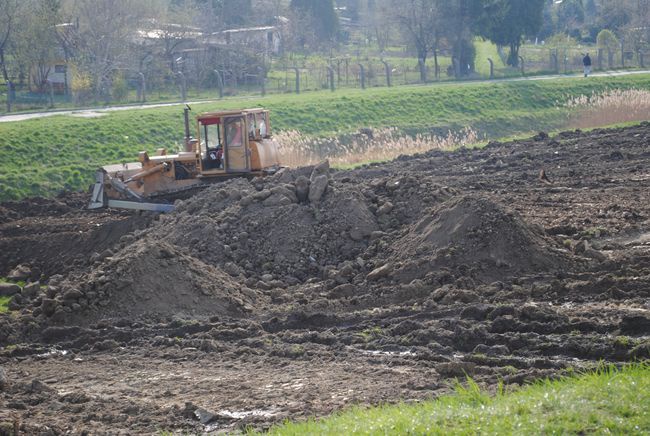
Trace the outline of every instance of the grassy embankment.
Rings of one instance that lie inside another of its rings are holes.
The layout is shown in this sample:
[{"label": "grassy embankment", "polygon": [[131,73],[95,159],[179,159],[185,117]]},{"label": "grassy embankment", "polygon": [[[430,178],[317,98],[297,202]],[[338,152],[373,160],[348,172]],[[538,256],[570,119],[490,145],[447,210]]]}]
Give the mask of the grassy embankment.
[{"label": "grassy embankment", "polygon": [[303,423],[288,423],[271,429],[270,435],[409,434],[583,434],[646,434],[650,431],[650,366],[646,363],[619,369],[608,367],[579,377],[540,382],[510,393],[498,392],[492,396],[482,391],[471,380],[466,387],[457,387],[455,393],[438,399],[417,404],[375,407],[367,409],[358,407],[322,420],[313,420]]},{"label": "grassy embankment", "polygon": [[[470,126],[475,130],[492,138],[497,138],[533,130],[551,129],[561,127],[566,119],[566,112],[558,109],[558,104],[573,96],[586,95],[612,88],[628,89],[633,88],[650,89],[650,74],[623,77],[494,83],[469,83],[356,90],[261,97],[245,99],[227,99],[220,102],[195,105],[194,112],[233,108],[263,106],[273,110],[273,126],[280,130],[299,130],[304,134],[316,136],[336,136],[353,132],[362,127],[397,127],[408,133],[433,132],[440,134]],[[38,195],[51,196],[65,189],[85,189],[92,181],[95,168],[101,165],[135,160],[138,151],[180,145],[183,133],[181,108],[173,107],[114,112],[98,118],[76,118],[68,116],[58,116],[21,122],[0,123],[0,201]]]}]

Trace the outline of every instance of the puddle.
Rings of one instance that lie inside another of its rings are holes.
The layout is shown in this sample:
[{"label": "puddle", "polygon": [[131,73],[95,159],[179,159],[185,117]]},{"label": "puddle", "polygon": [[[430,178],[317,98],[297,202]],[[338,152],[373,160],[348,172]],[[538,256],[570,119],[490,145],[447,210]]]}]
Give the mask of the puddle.
[{"label": "puddle", "polygon": [[408,351],[403,351],[401,352],[393,351],[371,350],[359,349],[352,347],[348,347],[353,351],[366,355],[379,356],[400,357],[417,356],[416,352]]},{"label": "puddle", "polygon": [[248,411],[232,411],[225,409],[216,412],[214,420],[218,422],[212,422],[206,425],[204,429],[207,433],[223,429],[232,425],[231,421],[237,421],[252,417],[271,418],[277,415],[277,412],[273,410],[255,409]]},{"label": "puddle", "polygon": [[66,350],[51,349],[49,352],[38,354],[34,357],[41,359],[44,359],[57,356],[66,356],[70,352]]}]

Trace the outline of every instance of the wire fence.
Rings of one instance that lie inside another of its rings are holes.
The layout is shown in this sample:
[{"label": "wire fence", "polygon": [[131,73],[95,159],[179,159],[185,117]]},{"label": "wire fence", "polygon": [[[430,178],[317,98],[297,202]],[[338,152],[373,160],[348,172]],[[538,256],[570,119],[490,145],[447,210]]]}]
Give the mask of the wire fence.
[{"label": "wire fence", "polygon": [[[413,58],[384,60],[378,59],[354,60],[350,58],[329,59],[319,63],[300,66],[273,65],[268,73],[256,72],[244,74],[215,69],[198,80],[192,75],[180,72],[162,77],[150,77],[138,72],[130,72],[121,80],[95,94],[71,89],[67,84],[49,83],[37,90],[27,85],[8,82],[0,84],[0,113],[23,111],[33,111],[56,108],[101,107],[111,105],[215,99],[234,96],[299,93],[329,90],[334,92],[344,89],[364,89],[380,87],[389,87],[462,80],[486,80],[545,74],[571,74],[582,71],[585,49],[524,46],[521,50],[518,67],[504,67],[506,56],[501,50],[498,54],[500,58],[484,60],[474,66],[462,65],[449,56],[439,56],[437,69],[430,58],[423,71]],[[650,50],[637,51],[591,48],[592,71],[645,68],[650,59]],[[427,78],[423,83],[422,74]]]}]

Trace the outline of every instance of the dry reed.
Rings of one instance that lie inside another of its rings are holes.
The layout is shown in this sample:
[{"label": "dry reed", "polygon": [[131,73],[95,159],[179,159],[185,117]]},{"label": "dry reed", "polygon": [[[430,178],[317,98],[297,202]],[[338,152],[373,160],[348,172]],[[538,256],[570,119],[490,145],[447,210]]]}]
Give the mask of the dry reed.
[{"label": "dry reed", "polygon": [[395,128],[387,128],[373,131],[368,130],[346,139],[339,138],[319,139],[309,137],[297,131],[285,131],[275,135],[279,145],[280,159],[284,166],[295,167],[313,164],[328,159],[333,166],[343,167],[357,164],[392,160],[401,155],[411,155],[432,150],[447,150],[474,144],[479,141],[478,133],[469,128],[457,133],[450,132],[444,137],[432,135],[417,135],[413,137],[405,135]]},{"label": "dry reed", "polygon": [[569,110],[569,128],[593,128],[620,123],[650,120],[650,91],[634,89],[630,90],[621,90],[617,89],[608,91],[599,94],[595,93],[590,96],[582,96],[571,98],[562,106]]}]

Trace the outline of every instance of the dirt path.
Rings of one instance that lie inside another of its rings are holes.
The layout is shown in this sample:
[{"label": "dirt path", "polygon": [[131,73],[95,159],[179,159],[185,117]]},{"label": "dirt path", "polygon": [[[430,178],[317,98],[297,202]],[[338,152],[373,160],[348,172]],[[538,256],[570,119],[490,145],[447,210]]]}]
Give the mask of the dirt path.
[{"label": "dirt path", "polygon": [[[115,214],[91,214],[75,208],[74,198],[3,205],[0,232],[0,253],[14,253],[0,258],[0,275],[5,275],[20,262],[43,273],[48,286],[13,301],[15,311],[0,317],[0,364],[8,377],[0,397],[0,423],[17,424],[25,434],[102,433],[211,432],[240,429],[250,424],[262,429],[281,420],[320,416],[354,405],[419,400],[446,392],[455,379],[470,375],[482,385],[517,384],[562,373],[568,368],[593,366],[601,361],[617,363],[650,358],[650,241],[649,164],[650,123],[636,127],[568,133],[504,144],[492,143],[483,150],[429,153],[350,171],[328,171],[326,167],[301,169],[254,181],[233,180],[178,204],[177,212],[158,218]],[[81,240],[58,238],[66,222],[80,229]],[[92,257],[86,262],[59,261],[77,250]],[[110,238],[96,238],[95,226],[113,228]],[[93,256],[93,239],[104,251]],[[120,223],[132,219],[136,230]],[[58,268],[65,276],[50,276]],[[538,178],[544,168],[548,181]]]}]

